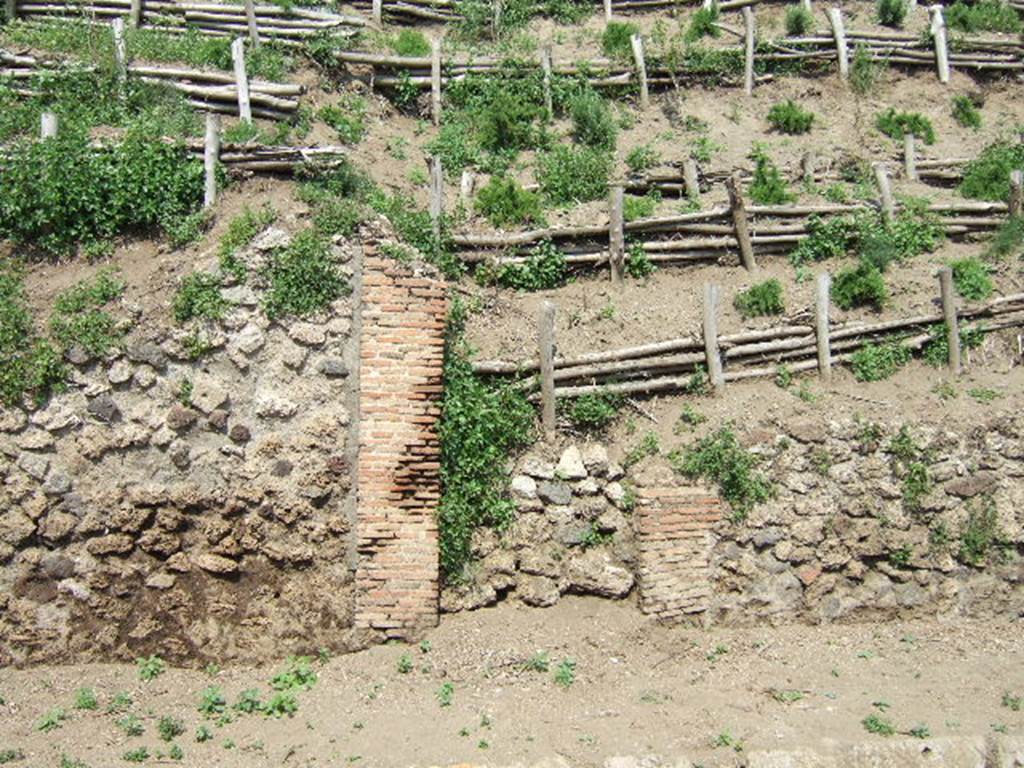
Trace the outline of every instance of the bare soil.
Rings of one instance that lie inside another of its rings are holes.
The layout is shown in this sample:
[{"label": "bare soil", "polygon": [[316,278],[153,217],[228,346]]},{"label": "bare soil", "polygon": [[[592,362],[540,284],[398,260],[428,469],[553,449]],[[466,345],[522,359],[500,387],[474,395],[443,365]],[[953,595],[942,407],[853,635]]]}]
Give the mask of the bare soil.
[{"label": "bare soil", "polygon": [[[1019,736],[1024,728],[1024,714],[1002,705],[1003,694],[1024,694],[1024,638],[1019,621],[947,621],[743,629],[659,625],[641,615],[634,604],[573,597],[545,610],[509,605],[446,618],[422,645],[386,645],[313,665],[320,678],[312,689],[300,693],[295,717],[279,719],[234,713],[234,721],[219,727],[196,711],[202,689],[215,684],[233,704],[243,689],[258,688],[266,699],[269,679],[280,666],[225,669],[212,674],[175,668],[150,682],[142,682],[131,665],[90,665],[1,671],[0,749],[21,749],[32,766],[56,765],[63,753],[95,766],[123,764],[122,753],[146,745],[151,755],[170,749],[156,733],[157,719],[168,714],[183,721],[187,732],[176,740],[185,752],[184,766],[319,765],[416,766],[465,762],[490,764],[529,763],[557,754],[574,766],[598,766],[611,755],[654,755],[673,760],[683,757],[709,765],[732,765],[754,750],[816,748],[828,744],[885,741],[866,732],[861,720],[872,714],[891,722],[900,733],[923,725],[934,738],[985,736],[995,729]],[[128,739],[105,709],[118,691],[129,691],[146,733]],[[100,706],[95,712],[72,709],[76,689],[94,687]],[[69,715],[59,729],[41,734],[36,723],[55,706]],[[555,671],[564,660],[575,661],[575,680],[565,687],[555,683]],[[538,653],[547,654],[548,671],[524,670],[525,662]],[[205,724],[215,737],[196,744],[196,729]],[[452,688],[450,705],[441,704],[438,692],[448,683]],[[402,657],[410,659],[412,671],[399,672]]]}]

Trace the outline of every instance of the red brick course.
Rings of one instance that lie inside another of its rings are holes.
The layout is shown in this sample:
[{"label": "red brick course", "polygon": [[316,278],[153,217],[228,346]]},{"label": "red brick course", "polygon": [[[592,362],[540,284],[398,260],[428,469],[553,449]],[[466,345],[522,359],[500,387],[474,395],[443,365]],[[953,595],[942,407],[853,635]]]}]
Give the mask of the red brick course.
[{"label": "red brick course", "polygon": [[442,391],[443,335],[448,306],[444,281],[414,274],[413,269],[389,258],[378,257],[375,243],[364,244],[360,353],[360,432],[357,477],[357,512],[356,627],[381,631],[389,637],[411,638],[424,628],[436,625],[438,618],[438,538],[436,509],[440,496],[440,448],[435,427],[440,414],[439,400]]},{"label": "red brick course", "polygon": [[642,612],[664,618],[672,618],[706,610],[711,593],[710,574],[710,553],[714,541],[711,529],[721,516],[720,501],[704,489],[687,487],[646,487],[639,490],[636,524],[639,553],[639,571],[640,603]]}]

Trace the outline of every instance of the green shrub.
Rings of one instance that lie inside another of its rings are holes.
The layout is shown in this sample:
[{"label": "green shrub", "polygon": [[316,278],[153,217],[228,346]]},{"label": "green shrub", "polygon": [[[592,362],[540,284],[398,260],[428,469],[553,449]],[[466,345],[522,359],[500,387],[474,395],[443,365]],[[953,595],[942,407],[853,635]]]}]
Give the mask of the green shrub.
[{"label": "green shrub", "polygon": [[984,148],[978,156],[966,164],[964,174],[958,189],[961,195],[968,198],[995,201],[1007,201],[1010,192],[1009,181],[1010,171],[1024,168],[1024,144],[997,142]]},{"label": "green shrub", "polygon": [[161,716],[157,725],[158,736],[164,741],[169,742],[186,731],[183,722],[179,719],[169,716]]},{"label": "green shrub", "polygon": [[457,299],[449,318],[446,342],[442,414],[438,430],[441,444],[441,474],[443,493],[439,509],[439,539],[441,571],[447,583],[463,581],[466,567],[471,559],[471,539],[474,531],[481,527],[506,527],[515,517],[515,504],[507,495],[508,476],[505,467],[509,454],[529,442],[533,431],[533,410],[522,394],[510,385],[488,386],[472,372],[470,351],[463,337],[465,309]]},{"label": "green shrub", "polygon": [[602,199],[607,193],[607,183],[612,167],[612,156],[604,150],[584,147],[572,147],[565,145],[557,145],[551,150],[541,154],[538,161],[537,176],[542,191],[548,200],[558,205]]},{"label": "green shrub", "polygon": [[704,37],[716,37],[720,36],[720,30],[716,25],[719,19],[719,8],[717,2],[712,2],[710,6],[699,8],[692,17],[684,37],[685,41],[689,43],[695,42]]},{"label": "green shrub", "polygon": [[86,710],[94,710],[98,709],[98,702],[93,688],[83,687],[76,692],[74,705],[75,709]]},{"label": "green shrub", "polygon": [[614,420],[623,404],[625,399],[623,395],[603,391],[599,391],[594,393],[582,395],[572,400],[567,415],[570,423],[579,430],[598,431],[603,430]]},{"label": "green shrub", "polygon": [[773,278],[756,284],[738,294],[734,300],[734,305],[744,318],[782,314],[785,310],[782,287],[777,279]]},{"label": "green shrub", "polygon": [[172,306],[174,320],[180,324],[194,318],[201,318],[209,320],[216,320],[222,318],[227,308],[227,304],[220,292],[221,281],[217,275],[205,272],[194,272],[185,277],[174,296]]},{"label": "green shrub", "polygon": [[477,211],[484,216],[496,227],[521,224],[542,224],[544,219],[540,197],[536,193],[524,190],[516,180],[510,177],[494,176],[478,193],[476,204]]},{"label": "green shrub", "polygon": [[992,499],[988,497],[977,503],[972,502],[968,507],[968,515],[960,534],[960,544],[958,556],[961,561],[976,567],[980,567],[990,560],[1001,560],[1005,551],[1011,548],[1006,536],[1000,529],[996,507]]},{"label": "green shrub", "polygon": [[756,203],[762,205],[780,205],[792,202],[797,198],[789,190],[780,172],[773,162],[764,152],[758,151],[755,155],[755,168],[749,191],[751,199]]},{"label": "green shrub", "polygon": [[76,345],[94,358],[104,355],[118,342],[121,334],[114,319],[104,309],[106,305],[120,297],[124,293],[125,283],[116,276],[113,270],[102,270],[94,279],[83,281],[62,293],[56,299],[50,321],[51,333],[59,348],[65,351]]},{"label": "green shrub", "polygon": [[660,154],[648,145],[641,145],[630,150],[625,159],[626,164],[632,173],[639,173],[654,167],[661,163],[661,159]]},{"label": "green shrub", "polygon": [[1011,217],[1001,224],[994,235],[985,254],[987,258],[1000,260],[1014,254],[1021,255],[1024,244],[1024,217]]},{"label": "green shrub", "polygon": [[601,39],[601,45],[603,53],[610,58],[625,59],[631,59],[632,53],[631,40],[632,36],[639,33],[639,27],[632,23],[609,21],[606,26]]},{"label": "green shrub", "polygon": [[813,29],[814,25],[814,18],[812,13],[801,4],[789,6],[786,11],[784,19],[784,27],[787,35],[795,37],[803,36]]},{"label": "green shrub", "polygon": [[934,129],[930,120],[919,113],[899,112],[893,107],[876,115],[876,126],[879,131],[888,136],[895,139],[902,139],[907,132],[923,140],[926,145],[933,145],[936,138]]},{"label": "green shrub", "polygon": [[629,222],[652,217],[658,205],[661,201],[661,195],[659,191],[655,190],[651,190],[645,196],[624,196],[623,203],[623,214],[625,222]]},{"label": "green shrub", "polygon": [[954,284],[959,294],[968,300],[982,300],[988,298],[993,290],[993,283],[990,275],[991,269],[976,257],[968,257],[951,262]]},{"label": "green shrub", "polygon": [[909,361],[911,356],[910,352],[899,340],[876,344],[869,343],[857,350],[851,357],[851,366],[856,380],[863,382],[879,381],[888,378]]},{"label": "green shrub", "polygon": [[775,104],[770,110],[767,117],[768,121],[775,130],[788,134],[802,134],[810,131],[815,118],[814,114],[804,110],[792,100]]},{"label": "green shrub", "polygon": [[721,496],[729,502],[733,510],[733,520],[738,521],[744,519],[755,506],[770,499],[774,493],[771,481],[754,471],[759,461],[758,456],[743,448],[730,427],[723,427],[689,447],[681,454],[675,452],[668,457],[675,470],[689,477],[702,477],[717,484]]},{"label": "green shrub", "polygon": [[896,28],[901,27],[908,11],[909,6],[907,0],[878,0],[876,8],[879,23],[885,26]]},{"label": "green shrub", "polygon": [[633,278],[640,279],[646,278],[654,272],[656,268],[641,243],[634,243],[629,246],[626,253],[625,266],[626,274]]},{"label": "green shrub", "polygon": [[967,95],[958,95],[953,97],[952,108],[952,115],[955,121],[962,126],[976,130],[980,129],[982,125],[982,119],[977,105],[973,99]]},{"label": "green shrub", "polygon": [[318,675],[311,665],[311,659],[307,656],[293,656],[288,657],[285,668],[273,676],[270,681],[270,686],[276,691],[284,691],[309,690],[315,685],[318,679]]},{"label": "green shrub", "polygon": [[302,317],[320,310],[348,291],[347,283],[330,254],[329,242],[313,230],[306,230],[299,233],[288,247],[272,254],[263,274],[270,285],[264,302],[265,313],[272,319],[290,315]]},{"label": "green shrub", "polygon": [[870,306],[877,310],[881,309],[888,296],[885,280],[878,268],[868,264],[862,263],[854,267],[849,267],[842,270],[835,276],[831,288],[831,296],[836,305],[845,310],[863,306]]},{"label": "green shrub", "polygon": [[538,129],[536,122],[544,114],[542,105],[528,102],[522,95],[513,91],[495,93],[475,116],[480,146],[487,150],[497,153],[507,153],[539,146],[543,143],[543,132]]},{"label": "green shrub", "polygon": [[1013,33],[1022,32],[1022,25],[1016,9],[999,0],[979,0],[970,4],[959,0],[946,8],[945,20],[949,28],[967,33],[990,31]]},{"label": "green shrub", "polygon": [[790,254],[791,263],[798,267],[814,262],[851,253],[860,256],[862,264],[883,271],[893,261],[899,261],[933,250],[943,238],[943,229],[937,217],[916,201],[908,200],[893,222],[887,225],[878,212],[866,212],[848,216],[828,218],[812,216],[808,227],[809,233]]},{"label": "green shrub", "polygon": [[[946,367],[949,357],[949,349],[947,329],[946,323],[941,324],[933,327],[930,333],[931,338],[924,347],[922,357],[927,364],[937,368]],[[962,350],[968,350],[980,346],[984,339],[984,331],[979,328],[974,329],[960,328],[960,344]]]},{"label": "green shrub", "polygon": [[430,55],[432,49],[430,43],[422,32],[414,29],[405,28],[390,39],[390,47],[398,56],[415,57],[423,58]]},{"label": "green shrub", "polygon": [[558,287],[564,283],[568,272],[565,254],[549,241],[544,241],[533,249],[524,262],[504,264],[497,273],[497,282],[511,288],[528,291],[543,290]]},{"label": "green shrub", "polygon": [[569,110],[573,125],[573,135],[576,140],[591,147],[609,150],[614,148],[617,129],[611,110],[605,100],[593,90],[582,90],[570,103]]},{"label": "green shrub", "polygon": [[362,140],[366,132],[366,105],[365,100],[357,96],[345,95],[337,105],[327,105],[321,108],[317,114],[320,119],[336,131],[340,140],[347,144],[356,144]]},{"label": "green shrub", "polygon": [[854,50],[850,66],[849,82],[854,93],[860,96],[865,96],[873,90],[881,68],[878,62],[874,60],[870,51],[863,45],[857,45]]},{"label": "green shrub", "polygon": [[245,266],[238,260],[236,255],[238,250],[248,245],[255,237],[275,220],[277,215],[272,207],[266,206],[260,211],[255,212],[246,207],[228,223],[227,230],[219,242],[218,251],[219,267],[222,272],[232,275],[239,280],[245,279]]},{"label": "green shrub", "polygon": [[67,255],[77,242],[87,244],[108,240],[119,233],[156,227],[195,211],[203,200],[203,165],[189,157],[183,146],[169,144],[133,129],[119,142],[94,148],[87,134],[70,128],[48,141],[23,141],[12,146],[3,171],[5,192],[0,198],[0,235],[21,243],[33,243],[48,251]]}]

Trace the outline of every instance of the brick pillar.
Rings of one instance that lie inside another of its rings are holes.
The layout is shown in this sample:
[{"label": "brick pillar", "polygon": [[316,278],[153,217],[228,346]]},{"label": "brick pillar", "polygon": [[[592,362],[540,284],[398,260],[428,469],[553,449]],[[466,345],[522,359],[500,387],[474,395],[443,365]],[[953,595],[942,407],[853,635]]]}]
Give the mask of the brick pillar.
[{"label": "brick pillar", "polygon": [[435,427],[440,414],[444,334],[447,305],[445,284],[423,265],[408,266],[377,254],[376,243],[364,244],[361,316],[359,406],[360,411],[356,525],[357,549],[355,626],[384,632],[388,637],[408,638],[438,622],[438,539],[436,511],[440,497],[440,449]]},{"label": "brick pillar", "polygon": [[714,538],[711,529],[721,516],[720,500],[705,489],[697,487],[654,486],[639,489],[636,525],[639,554],[639,582],[641,611],[662,618],[671,618],[706,610],[711,593],[710,572],[710,559]]}]

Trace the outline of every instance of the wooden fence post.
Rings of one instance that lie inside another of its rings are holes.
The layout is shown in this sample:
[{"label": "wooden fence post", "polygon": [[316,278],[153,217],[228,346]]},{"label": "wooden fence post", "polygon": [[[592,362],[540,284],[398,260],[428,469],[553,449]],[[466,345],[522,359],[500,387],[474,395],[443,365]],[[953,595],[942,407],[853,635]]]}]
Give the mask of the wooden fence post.
[{"label": "wooden fence post", "polygon": [[440,157],[432,156],[428,159],[430,190],[430,200],[429,213],[435,238],[439,240],[441,233],[441,224],[444,208],[444,192],[442,163]]},{"label": "wooden fence post", "polygon": [[252,117],[248,80],[245,61],[244,42],[243,38],[239,37],[234,40],[231,45],[231,51],[235,75],[239,113],[241,120],[245,122],[252,123]]},{"label": "wooden fence post", "polygon": [[933,36],[935,49],[937,71],[940,82],[944,84],[948,83],[950,79],[950,73],[946,27],[943,15],[943,5],[932,5],[929,9],[932,17],[931,24],[931,31]]},{"label": "wooden fence post", "polygon": [[687,197],[699,205],[700,199],[700,192],[698,172],[696,161],[691,157],[687,157],[683,162],[683,171],[685,188]]},{"label": "wooden fence post", "polygon": [[624,199],[624,187],[620,184],[611,186],[609,205],[609,259],[613,284],[617,287],[621,287],[624,282],[625,259],[623,203]]},{"label": "wooden fence post", "polygon": [[17,17],[17,0],[5,0],[5,19],[9,22],[15,20]]},{"label": "wooden fence post", "polygon": [[217,186],[216,171],[219,158],[221,138],[220,127],[220,116],[213,112],[206,112],[206,123],[204,149],[204,169],[205,175],[204,198],[204,208],[210,208],[215,204],[217,196]]},{"label": "wooden fence post", "polygon": [[745,59],[744,82],[745,92],[748,96],[752,94],[754,83],[755,26],[755,21],[754,14],[750,6],[743,6],[742,11],[744,23],[745,51]]},{"label": "wooden fence post", "polygon": [[726,183],[735,234],[740,254],[742,266],[749,271],[756,270],[756,263],[751,242],[745,205],[739,186],[738,178],[735,173],[726,179]]},{"label": "wooden fence post", "polygon": [[812,13],[813,11],[811,3],[811,0],[801,0],[801,4],[808,13]]},{"label": "wooden fence post", "polygon": [[942,267],[939,272],[940,292],[943,314],[946,327],[948,347],[948,365],[951,373],[959,375],[961,368],[961,361],[960,338],[953,286],[952,271],[951,267]]},{"label": "wooden fence post", "polygon": [[649,94],[647,74],[645,62],[642,38],[638,33],[631,37],[631,45],[638,77],[640,90],[640,102],[643,109],[647,108],[649,104]]},{"label": "wooden fence post", "polygon": [[812,152],[808,152],[803,155],[801,161],[803,179],[806,184],[813,184],[815,180],[816,158]]},{"label": "wooden fence post", "polygon": [[894,217],[895,209],[887,167],[882,163],[875,163],[873,167],[876,182],[879,189],[881,208],[884,220],[888,223],[891,223]]},{"label": "wooden fence post", "polygon": [[114,46],[114,50],[117,78],[120,85],[123,89],[127,82],[127,57],[126,46],[124,36],[124,20],[120,16],[112,20],[111,24]]},{"label": "wooden fence post", "polygon": [[605,20],[606,22],[611,21],[612,17],[612,0],[604,0],[604,8]]},{"label": "wooden fence post", "polygon": [[129,13],[130,24],[135,28],[142,26],[143,20],[143,0],[131,0],[130,5],[130,15]]},{"label": "wooden fence post", "polygon": [[720,395],[724,389],[724,379],[721,360],[718,345],[717,318],[717,309],[718,287],[707,282],[704,286],[703,324],[703,335],[708,377],[716,395]]},{"label": "wooden fence post", "polygon": [[469,170],[463,170],[460,181],[460,199],[463,203],[468,205],[472,197],[476,182],[476,178],[474,172]]},{"label": "wooden fence post", "polygon": [[552,46],[548,44],[541,49],[541,63],[543,75],[543,93],[546,113],[549,119],[553,118],[552,79]]},{"label": "wooden fence post", "polygon": [[436,38],[432,40],[431,59],[431,108],[433,125],[437,126],[441,124],[441,100],[442,96],[441,71],[441,43],[440,39]]},{"label": "wooden fence post", "polygon": [[57,136],[59,123],[57,115],[53,112],[48,110],[41,113],[40,124],[40,135],[42,139],[52,138]]},{"label": "wooden fence post", "polygon": [[843,81],[847,80],[849,76],[849,65],[848,50],[841,11],[839,7],[827,8],[827,16],[832,29],[836,47],[840,76]]},{"label": "wooden fence post", "polygon": [[383,0],[372,0],[372,18],[377,25],[382,25],[383,7]]},{"label": "wooden fence post", "polygon": [[249,38],[253,46],[258,46],[260,42],[254,0],[244,0],[245,11],[247,22]]},{"label": "wooden fence post", "polygon": [[819,374],[823,382],[827,384],[831,381],[830,324],[829,320],[830,302],[830,277],[827,272],[823,272],[818,275],[816,280],[815,307],[815,329]]},{"label": "wooden fence post", "polygon": [[555,320],[556,312],[556,305],[549,301],[543,301],[541,307],[538,332],[540,367],[542,411],[542,422],[546,440],[550,441],[555,437],[556,429],[556,413],[554,371]]},{"label": "wooden fence post", "polygon": [[1008,210],[1009,216],[1015,218],[1021,216],[1024,208],[1024,171],[1020,170],[1012,170],[1010,173],[1010,192],[1008,202]]},{"label": "wooden fence post", "polygon": [[904,167],[906,178],[915,182],[918,178],[916,167],[915,137],[912,133],[908,132],[904,134]]}]

